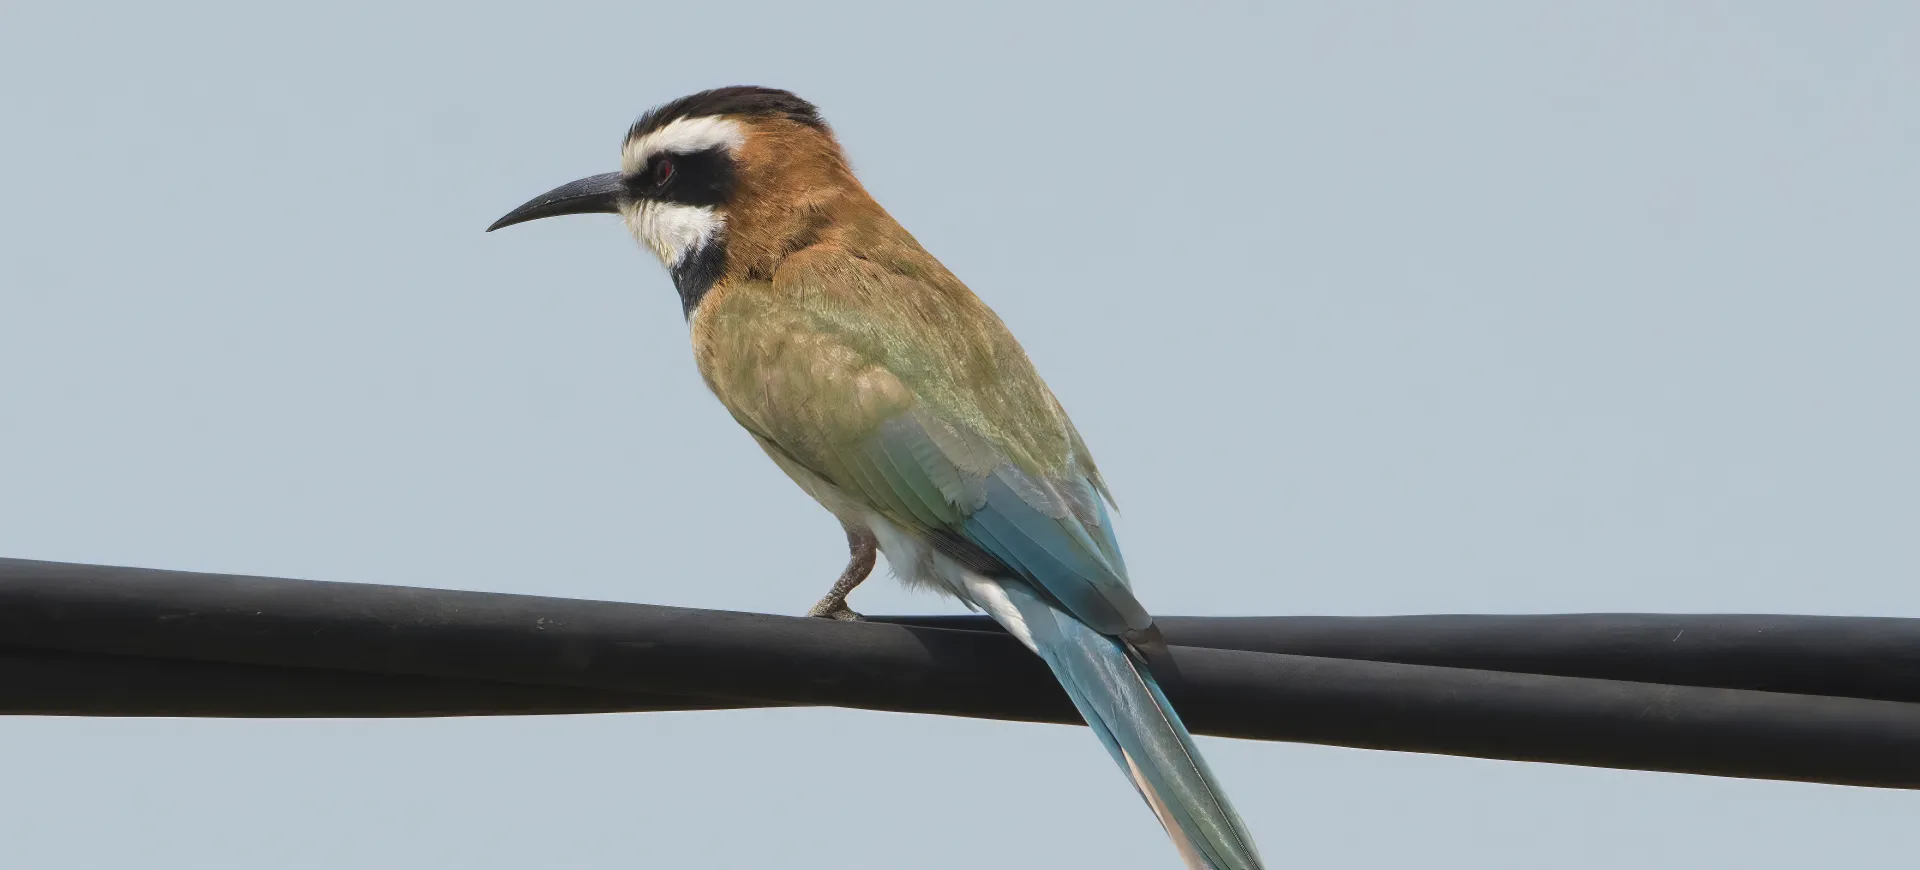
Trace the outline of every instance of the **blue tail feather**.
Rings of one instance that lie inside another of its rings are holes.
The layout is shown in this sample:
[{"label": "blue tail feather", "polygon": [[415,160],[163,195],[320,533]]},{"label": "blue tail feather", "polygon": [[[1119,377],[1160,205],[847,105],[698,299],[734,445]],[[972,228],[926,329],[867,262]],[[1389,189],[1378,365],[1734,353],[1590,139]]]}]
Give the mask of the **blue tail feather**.
[{"label": "blue tail feather", "polygon": [[1189,866],[1198,870],[1259,870],[1262,866],[1251,837],[1204,762],[1189,733],[1149,672],[1115,638],[1104,635],[1045,602],[1017,579],[998,582],[1017,613],[1002,613],[1000,608],[985,608],[1003,624],[1017,617],[1022,625],[1007,627],[1030,642],[1053,671],[1085,719],[1161,821]]}]

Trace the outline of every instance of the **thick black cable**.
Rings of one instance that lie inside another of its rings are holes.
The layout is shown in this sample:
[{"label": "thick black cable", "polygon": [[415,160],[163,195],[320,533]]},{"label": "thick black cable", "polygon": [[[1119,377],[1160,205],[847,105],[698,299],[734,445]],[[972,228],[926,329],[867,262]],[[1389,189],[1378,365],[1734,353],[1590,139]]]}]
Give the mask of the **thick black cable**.
[{"label": "thick black cable", "polygon": [[[360,716],[461,715],[824,705],[1034,721],[1076,721],[1045,668],[1010,638],[972,622],[937,618],[855,624],[764,615],[520,596],[0,560],[0,712],[87,715]],[[1920,635],[1908,620],[1765,617],[1572,616],[1229,620],[1166,619],[1171,655],[1155,666],[1188,724],[1198,733],[1574,764],[1912,788],[1920,786],[1920,705],[1884,698],[1912,698]],[[1667,676],[1682,682],[1593,679],[1625,672]]]},{"label": "thick black cable", "polygon": [[[1157,620],[1170,643],[1190,646],[1553,675],[1875,699],[1920,702],[1920,619],[1786,615],[1569,614],[1565,615],[1425,615],[1370,617],[1164,617]],[[877,617],[904,624],[982,631],[1001,631],[990,619],[978,616]]]}]

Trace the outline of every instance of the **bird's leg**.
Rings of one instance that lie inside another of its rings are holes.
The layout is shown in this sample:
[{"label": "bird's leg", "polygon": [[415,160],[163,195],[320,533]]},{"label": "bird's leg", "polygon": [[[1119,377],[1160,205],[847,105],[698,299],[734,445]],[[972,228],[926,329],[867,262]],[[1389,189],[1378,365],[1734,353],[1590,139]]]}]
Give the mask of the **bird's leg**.
[{"label": "bird's leg", "polygon": [[846,598],[871,572],[875,564],[878,542],[869,530],[847,525],[846,530],[850,555],[848,564],[827,595],[812,608],[807,615],[845,621],[861,621],[863,616],[849,609]]}]

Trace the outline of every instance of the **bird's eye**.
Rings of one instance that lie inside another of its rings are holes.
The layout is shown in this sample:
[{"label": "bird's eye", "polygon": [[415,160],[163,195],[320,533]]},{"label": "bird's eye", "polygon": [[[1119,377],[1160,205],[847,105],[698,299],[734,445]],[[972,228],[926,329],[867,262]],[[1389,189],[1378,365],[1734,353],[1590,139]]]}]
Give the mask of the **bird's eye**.
[{"label": "bird's eye", "polygon": [[663,157],[655,162],[653,173],[653,181],[656,186],[665,186],[672,178],[675,171],[673,163],[670,159]]}]

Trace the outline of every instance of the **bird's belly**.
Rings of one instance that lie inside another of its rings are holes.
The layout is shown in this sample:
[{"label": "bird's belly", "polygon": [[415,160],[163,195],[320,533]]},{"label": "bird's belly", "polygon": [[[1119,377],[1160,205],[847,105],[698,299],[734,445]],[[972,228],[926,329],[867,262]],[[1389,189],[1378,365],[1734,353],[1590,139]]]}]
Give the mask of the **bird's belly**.
[{"label": "bird's belly", "polygon": [[959,567],[936,553],[926,540],[903,529],[841,491],[837,486],[791,460],[768,443],[761,441],[761,445],[770,458],[806,493],[849,528],[866,528],[871,532],[895,577],[909,587],[929,589],[968,601],[966,580],[955,570]]},{"label": "bird's belly", "polygon": [[974,611],[985,611],[1030,649],[1037,649],[1020,611],[1009,598],[1005,585],[1016,581],[991,578],[970,570],[932,547],[926,539],[900,528],[878,513],[868,512],[865,520],[895,576],[908,586],[930,589],[954,597]]},{"label": "bird's belly", "polygon": [[865,509],[854,500],[847,497],[837,486],[790,459],[774,445],[755,434],[755,440],[763,450],[787,476],[809,496],[850,527],[857,528],[864,524]]},{"label": "bird's belly", "polygon": [[895,578],[910,588],[925,589],[957,598],[971,608],[996,610],[981,599],[983,595],[982,578],[935,550],[926,539],[899,526],[843,492],[837,486],[787,458],[782,452],[756,436],[756,440],[775,463],[806,493],[850,528],[865,528],[870,531]]},{"label": "bird's belly", "polygon": [[883,516],[869,510],[859,519],[872,533],[893,574],[904,584],[910,587],[929,589],[967,600],[965,580],[955,572],[951,561],[937,553],[928,541],[916,534],[902,529]]}]

